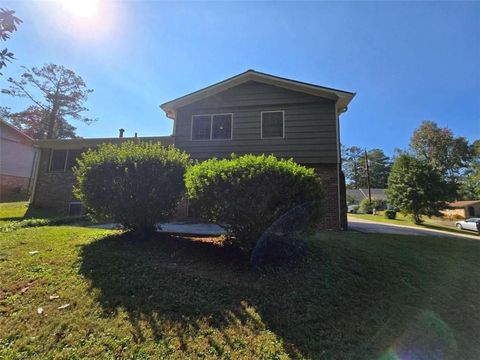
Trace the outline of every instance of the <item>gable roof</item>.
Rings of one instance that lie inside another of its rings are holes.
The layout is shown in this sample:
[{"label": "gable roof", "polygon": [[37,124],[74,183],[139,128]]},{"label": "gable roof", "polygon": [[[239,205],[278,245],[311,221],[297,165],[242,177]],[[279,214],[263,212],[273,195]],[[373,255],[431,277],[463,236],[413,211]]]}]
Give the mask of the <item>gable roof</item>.
[{"label": "gable roof", "polygon": [[175,119],[176,111],[179,108],[205,98],[216,94],[249,81],[254,81],[284,88],[291,90],[310,94],[316,96],[332,99],[337,101],[337,111],[340,113],[346,111],[348,105],[355,95],[355,93],[337,89],[330,88],[308,83],[289,79],[276,76],[256,71],[251,69],[227,79],[160,105],[161,109],[165,111],[168,118]]},{"label": "gable roof", "polygon": [[[353,197],[355,200],[360,202],[362,200],[368,198],[368,189],[348,189],[346,190],[347,196]],[[371,196],[373,200],[386,200],[386,196],[385,189],[373,188],[371,188]]]},{"label": "gable roof", "polygon": [[14,133],[18,135],[24,141],[29,142],[33,142],[34,139],[29,136],[21,131],[21,130],[2,119],[0,119],[0,126],[4,126],[14,131]]},{"label": "gable roof", "polygon": [[480,200],[469,200],[465,201],[459,201],[448,203],[448,206],[451,208],[463,208],[463,207],[475,205],[480,203]]}]

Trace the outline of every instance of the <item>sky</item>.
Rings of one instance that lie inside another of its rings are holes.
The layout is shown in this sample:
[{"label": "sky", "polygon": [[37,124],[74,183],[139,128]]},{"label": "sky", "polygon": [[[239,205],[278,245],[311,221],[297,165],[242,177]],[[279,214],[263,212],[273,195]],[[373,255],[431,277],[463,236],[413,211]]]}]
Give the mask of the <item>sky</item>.
[{"label": "sky", "polygon": [[[341,141],[343,145],[382,149],[391,156],[395,148],[406,149],[413,131],[424,120],[433,120],[441,126],[447,126],[458,136],[464,136],[471,141],[480,138],[480,2],[187,2],[75,0],[31,1],[2,1],[2,6],[16,11],[23,22],[7,42],[0,44],[15,53],[16,60],[5,68],[0,79],[0,88],[6,87],[8,77],[18,78],[22,71],[21,66],[41,66],[47,63],[59,64],[73,70],[84,79],[88,87],[94,89],[88,100],[89,116],[99,119],[91,125],[72,122],[78,129],[77,134],[84,137],[117,137],[119,128],[126,129],[125,136],[158,136],[171,134],[172,124],[158,105],[250,69],[284,77],[357,93],[347,112],[341,115]],[[24,109],[29,104],[24,100],[0,94],[0,106],[8,106],[15,111]]]}]

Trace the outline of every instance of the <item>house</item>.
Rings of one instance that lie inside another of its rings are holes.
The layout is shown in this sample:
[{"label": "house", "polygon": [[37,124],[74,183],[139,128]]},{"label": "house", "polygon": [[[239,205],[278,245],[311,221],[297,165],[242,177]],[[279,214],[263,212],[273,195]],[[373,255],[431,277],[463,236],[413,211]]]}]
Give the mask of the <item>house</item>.
[{"label": "house", "polygon": [[[233,154],[272,154],[281,158],[291,158],[298,163],[314,168],[322,178],[326,192],[326,216],[322,226],[326,228],[346,228],[345,184],[340,162],[339,115],[346,111],[354,93],[283,78],[251,70],[240,74],[192,93],[162,104],[161,108],[173,122],[173,133],[170,137],[138,138],[142,140],[158,141],[166,145],[170,144],[189,153],[193,159],[200,161],[214,157],[225,158]],[[68,204],[75,201],[71,193],[74,178],[70,169],[76,157],[87,148],[96,146],[101,143],[125,141],[126,138],[104,139],[44,140],[37,142],[42,151],[37,180],[37,184],[33,204],[37,206],[67,208]]]},{"label": "house", "polygon": [[[368,198],[368,189],[347,189],[346,191],[347,203],[350,205],[358,205],[363,200]],[[373,188],[369,190],[371,194],[371,199],[374,200],[387,201],[387,197],[386,194],[385,189],[379,189]]]},{"label": "house", "polygon": [[461,218],[480,217],[480,200],[471,200],[469,201],[460,201],[452,202],[448,204],[449,208],[441,211],[441,213],[450,218]]},{"label": "house", "polygon": [[38,151],[34,146],[34,140],[15,127],[0,119],[0,201],[6,201],[13,199],[27,198],[32,188],[32,178],[35,171],[35,164]]}]

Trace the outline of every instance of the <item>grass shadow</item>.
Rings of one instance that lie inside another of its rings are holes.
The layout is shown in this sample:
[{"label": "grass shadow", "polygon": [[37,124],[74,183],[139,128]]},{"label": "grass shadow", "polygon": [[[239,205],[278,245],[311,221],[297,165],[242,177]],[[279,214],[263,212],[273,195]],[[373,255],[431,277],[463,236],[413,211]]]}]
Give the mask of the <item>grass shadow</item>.
[{"label": "grass shadow", "polygon": [[[80,274],[90,280],[92,289],[98,292],[97,299],[104,311],[104,316],[115,316],[120,312],[125,311],[133,329],[132,338],[139,342],[153,337],[157,342],[174,337],[180,342],[179,350],[191,355],[192,347],[198,337],[205,337],[221,358],[224,351],[235,353],[246,337],[253,343],[270,333],[281,339],[282,348],[293,358],[351,358],[364,359],[377,358],[394,344],[398,344],[402,334],[409,333],[425,311],[434,313],[435,301],[431,300],[444,273],[435,274],[427,285],[428,273],[417,278],[415,272],[420,268],[423,272],[425,264],[418,265],[417,253],[403,258],[398,256],[399,249],[394,244],[370,241],[362,234],[350,234],[351,239],[340,243],[338,234],[331,233],[309,242],[309,256],[301,268],[289,273],[278,272],[266,275],[259,275],[251,271],[247,260],[219,242],[213,242],[200,238],[187,238],[157,234],[147,241],[140,241],[127,234],[107,237],[93,242],[83,247]],[[422,336],[409,336],[410,342]],[[269,351],[268,347],[260,351]],[[263,354],[251,354],[256,357]]]}]

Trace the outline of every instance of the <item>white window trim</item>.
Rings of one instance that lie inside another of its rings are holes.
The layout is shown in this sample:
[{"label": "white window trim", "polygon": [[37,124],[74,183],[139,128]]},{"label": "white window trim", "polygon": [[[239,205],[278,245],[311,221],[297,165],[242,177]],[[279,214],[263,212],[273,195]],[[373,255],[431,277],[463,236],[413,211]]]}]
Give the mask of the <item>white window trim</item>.
[{"label": "white window trim", "polygon": [[[285,139],[285,110],[271,110],[269,111],[261,111],[261,139]],[[264,137],[263,134],[263,114],[266,113],[275,113],[277,112],[281,112],[282,114],[283,129],[283,133],[281,137],[280,136],[270,137]]]},{"label": "white window trim", "polygon": [[[233,138],[233,134],[234,118],[233,113],[215,113],[213,114],[196,114],[192,115],[191,120],[191,135],[190,140],[193,141],[221,141],[232,140]],[[212,138],[213,132],[213,117],[216,116],[220,116],[222,115],[230,115],[231,117],[231,131],[230,138],[220,139],[214,139]],[[210,135],[209,139],[193,139],[193,125],[194,119],[195,117],[199,117],[202,116],[210,116]]]}]

